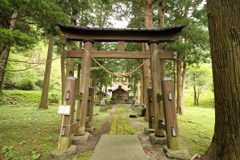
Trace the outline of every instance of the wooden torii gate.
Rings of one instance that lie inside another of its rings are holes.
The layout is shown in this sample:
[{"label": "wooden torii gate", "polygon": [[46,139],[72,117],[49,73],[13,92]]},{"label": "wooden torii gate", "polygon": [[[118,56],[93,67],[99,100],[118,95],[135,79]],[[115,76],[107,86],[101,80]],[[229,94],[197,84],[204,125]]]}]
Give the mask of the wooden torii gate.
[{"label": "wooden torii gate", "polygon": [[[178,37],[178,35],[185,26],[186,25],[180,25],[172,27],[168,27],[157,29],[137,29],[139,28],[132,29],[128,28],[124,29],[104,28],[94,28],[84,27],[69,25],[70,26],[59,25],[60,29],[64,33],[67,40],[74,41],[83,41],[85,50],[84,49],[74,50],[69,50],[66,54],[66,58],[82,58],[82,74],[80,88],[81,99],[79,99],[80,105],[77,110],[77,121],[79,122],[79,126],[77,130],[76,135],[85,135],[85,129],[87,109],[89,94],[89,84],[91,64],[92,60],[90,55],[95,58],[115,58],[138,59],[147,59],[152,55],[150,60],[151,64],[152,90],[152,103],[154,107],[155,135],[159,137],[159,136],[163,136],[163,129],[160,127],[165,115],[160,114],[160,102],[159,97],[162,95],[161,92],[162,87],[160,74],[159,63],[160,63],[159,59],[173,59],[177,56],[172,52],[167,52],[167,53],[162,50],[158,51],[158,43],[167,42],[171,42],[175,41]],[[135,52],[125,51],[124,46],[124,42],[135,42],[148,43],[151,51],[141,52]],[[118,51],[98,51],[92,48],[94,42],[118,42]],[[156,52],[158,52],[158,54],[151,55]],[[84,51],[87,50],[88,54]]]}]

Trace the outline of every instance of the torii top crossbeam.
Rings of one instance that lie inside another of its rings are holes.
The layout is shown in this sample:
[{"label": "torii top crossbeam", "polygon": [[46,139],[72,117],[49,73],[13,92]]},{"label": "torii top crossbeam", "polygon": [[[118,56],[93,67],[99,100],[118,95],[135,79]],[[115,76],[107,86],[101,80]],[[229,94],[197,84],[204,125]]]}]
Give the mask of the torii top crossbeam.
[{"label": "torii top crossbeam", "polygon": [[94,28],[84,27],[71,25],[65,26],[60,24],[57,26],[59,26],[61,30],[65,35],[65,36],[68,40],[81,41],[86,41],[90,40],[90,41],[111,42],[121,41],[132,42],[147,42],[151,41],[162,42],[169,42],[174,41],[176,40],[178,35],[181,31],[186,25],[180,25],[171,27],[157,28],[158,29],[128,28],[123,29],[115,28]]}]

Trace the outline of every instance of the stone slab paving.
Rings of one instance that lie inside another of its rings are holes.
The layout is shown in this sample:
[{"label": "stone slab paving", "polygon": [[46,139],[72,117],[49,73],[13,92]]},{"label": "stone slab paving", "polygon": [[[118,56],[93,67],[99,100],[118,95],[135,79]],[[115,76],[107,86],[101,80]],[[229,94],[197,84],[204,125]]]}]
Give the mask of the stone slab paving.
[{"label": "stone slab paving", "polygon": [[136,135],[108,135],[104,134],[101,138],[96,147],[90,160],[147,160],[146,156],[139,141],[139,140]]}]

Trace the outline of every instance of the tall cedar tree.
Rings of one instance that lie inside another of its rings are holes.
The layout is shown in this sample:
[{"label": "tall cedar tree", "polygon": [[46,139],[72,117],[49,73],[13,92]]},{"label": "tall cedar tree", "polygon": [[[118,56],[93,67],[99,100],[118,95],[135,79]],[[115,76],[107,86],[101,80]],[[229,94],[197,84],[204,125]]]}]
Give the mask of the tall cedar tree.
[{"label": "tall cedar tree", "polygon": [[240,84],[240,24],[239,20],[240,8],[240,0],[207,0],[208,18],[210,39],[214,84],[215,106],[215,127],[214,134],[212,142],[205,155],[201,159],[218,160],[239,160],[240,154]]}]

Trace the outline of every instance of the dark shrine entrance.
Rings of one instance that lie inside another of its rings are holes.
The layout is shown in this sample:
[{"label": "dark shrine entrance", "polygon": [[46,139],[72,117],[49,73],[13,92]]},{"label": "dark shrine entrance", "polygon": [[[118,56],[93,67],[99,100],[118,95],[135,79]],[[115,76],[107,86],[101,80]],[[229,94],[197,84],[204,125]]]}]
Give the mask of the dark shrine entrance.
[{"label": "dark shrine entrance", "polygon": [[[185,26],[186,25],[182,25],[157,29],[132,29],[128,28],[124,29],[104,28],[94,28],[74,26],[71,25],[67,26],[59,25],[61,32],[63,32],[67,40],[72,41],[84,41],[84,49],[74,50],[69,49],[66,54],[66,58],[82,58],[82,72],[81,83],[79,87],[77,95],[69,98],[65,98],[70,93],[76,94],[75,87],[74,78],[68,78],[66,84],[64,97],[64,104],[67,104],[71,106],[71,113],[68,115],[63,115],[63,117],[58,149],[68,149],[71,143],[71,135],[75,135],[80,136],[85,134],[86,125],[90,124],[89,109],[89,96],[92,92],[89,88],[90,70],[91,68],[92,58],[116,58],[139,59],[150,59],[151,68],[152,90],[152,97],[151,104],[153,107],[148,106],[152,113],[148,113],[153,115],[154,119],[152,123],[155,130],[155,136],[160,137],[167,135],[167,141],[169,148],[176,149],[178,148],[178,133],[176,116],[175,111],[175,107],[174,94],[171,80],[167,79],[163,81],[161,79],[165,77],[160,77],[160,71],[159,67],[160,63],[160,59],[176,59],[176,55],[172,52],[166,52],[163,50],[158,50],[158,44],[164,42],[174,42],[178,37],[178,35]],[[150,51],[140,52],[135,52],[125,51],[124,42],[133,42],[148,43]],[[98,51],[92,47],[94,42],[118,42],[118,51]],[[76,122],[74,124],[73,120],[75,100],[79,101],[76,118]],[[160,103],[163,103],[164,109],[160,107]],[[165,124],[163,123],[165,117]],[[120,99],[123,97],[117,97]]]}]

